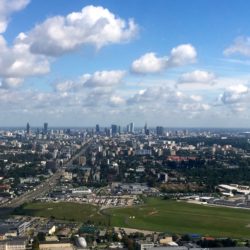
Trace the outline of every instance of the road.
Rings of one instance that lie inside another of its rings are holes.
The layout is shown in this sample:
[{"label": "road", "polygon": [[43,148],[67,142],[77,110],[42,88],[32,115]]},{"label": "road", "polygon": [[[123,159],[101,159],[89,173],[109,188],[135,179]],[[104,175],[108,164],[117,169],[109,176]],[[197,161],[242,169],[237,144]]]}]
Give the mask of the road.
[{"label": "road", "polygon": [[27,202],[31,201],[39,197],[48,192],[55,187],[64,172],[66,168],[72,165],[73,161],[79,157],[79,156],[84,155],[91,142],[90,138],[82,147],[80,151],[72,157],[60,168],[49,178],[45,180],[45,181],[34,188],[34,190],[30,191],[27,192],[13,199],[7,203],[1,204],[0,207],[0,214],[7,213]]}]

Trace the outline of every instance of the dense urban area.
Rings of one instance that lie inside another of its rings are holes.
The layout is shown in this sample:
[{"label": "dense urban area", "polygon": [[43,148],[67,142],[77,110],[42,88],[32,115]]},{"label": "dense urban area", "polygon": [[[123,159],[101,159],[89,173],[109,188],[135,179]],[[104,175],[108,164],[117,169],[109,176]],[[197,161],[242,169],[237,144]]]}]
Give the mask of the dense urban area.
[{"label": "dense urban area", "polygon": [[234,248],[248,249],[250,244],[250,131],[242,129],[177,129],[158,126],[154,129],[146,124],[143,128],[135,127],[133,121],[128,126],[122,127],[114,124],[109,127],[102,127],[98,125],[94,128],[50,128],[47,122],[40,128],[31,127],[28,122],[25,128],[0,128],[0,249],[127,249],[156,250],[171,249],[180,250],[212,248]]}]

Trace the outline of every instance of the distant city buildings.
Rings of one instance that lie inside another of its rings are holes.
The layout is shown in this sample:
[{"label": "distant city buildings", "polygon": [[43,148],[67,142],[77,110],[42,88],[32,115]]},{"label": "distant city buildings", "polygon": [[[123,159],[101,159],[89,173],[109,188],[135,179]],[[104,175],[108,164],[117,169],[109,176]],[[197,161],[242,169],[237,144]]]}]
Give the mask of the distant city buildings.
[{"label": "distant city buildings", "polygon": [[131,123],[127,125],[127,132],[133,134],[134,132],[134,124],[132,121]]},{"label": "distant city buildings", "polygon": [[48,123],[46,121],[44,124],[44,129],[43,130],[44,134],[47,134],[48,132]]},{"label": "distant city buildings", "polygon": [[100,132],[100,128],[99,124],[96,124],[96,129],[95,130],[96,134],[99,134]]},{"label": "distant city buildings", "polygon": [[29,135],[30,133],[30,127],[29,123],[27,123],[26,128],[26,134]]},{"label": "distant city buildings", "polygon": [[163,136],[164,134],[164,128],[161,126],[157,126],[156,128],[156,132],[157,136]]},{"label": "distant city buildings", "polygon": [[149,133],[149,130],[147,126],[147,123],[145,123],[144,129],[144,133],[145,135],[149,135],[150,131]]},{"label": "distant city buildings", "polygon": [[111,126],[111,132],[112,136],[113,136],[117,135],[118,131],[118,126],[113,124]]}]

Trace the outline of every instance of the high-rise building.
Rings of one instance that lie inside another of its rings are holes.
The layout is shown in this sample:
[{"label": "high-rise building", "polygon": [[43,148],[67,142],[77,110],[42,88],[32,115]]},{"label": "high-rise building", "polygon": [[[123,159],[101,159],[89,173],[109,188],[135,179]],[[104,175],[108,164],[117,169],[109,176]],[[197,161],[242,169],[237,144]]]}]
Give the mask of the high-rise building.
[{"label": "high-rise building", "polygon": [[111,125],[111,130],[112,136],[116,135],[118,132],[118,126],[114,124]]},{"label": "high-rise building", "polygon": [[128,124],[127,127],[127,132],[130,133],[134,133],[134,123],[132,122]]},{"label": "high-rise building", "polygon": [[149,135],[150,133],[148,128],[147,127],[147,123],[145,123],[144,130],[145,135]]},{"label": "high-rise building", "polygon": [[47,134],[48,132],[48,123],[46,123],[48,122],[44,123],[44,131],[43,129],[44,134]]},{"label": "high-rise building", "polygon": [[130,124],[130,133],[134,133],[134,123],[132,121]]},{"label": "high-rise building", "polygon": [[100,132],[100,128],[99,124],[96,124],[96,131],[95,129],[96,134],[99,134]]},{"label": "high-rise building", "polygon": [[126,132],[129,133],[129,123],[126,127]]},{"label": "high-rise building", "polygon": [[27,123],[26,128],[26,133],[29,134],[30,134],[30,127],[29,123]]},{"label": "high-rise building", "polygon": [[164,128],[161,126],[157,126],[156,128],[156,132],[157,136],[163,136],[164,132]]},{"label": "high-rise building", "polygon": [[112,134],[112,129],[110,128],[105,128],[105,132],[106,136],[109,136],[109,138]]},{"label": "high-rise building", "polygon": [[144,130],[144,134],[146,134],[147,128],[147,123],[145,123]]}]

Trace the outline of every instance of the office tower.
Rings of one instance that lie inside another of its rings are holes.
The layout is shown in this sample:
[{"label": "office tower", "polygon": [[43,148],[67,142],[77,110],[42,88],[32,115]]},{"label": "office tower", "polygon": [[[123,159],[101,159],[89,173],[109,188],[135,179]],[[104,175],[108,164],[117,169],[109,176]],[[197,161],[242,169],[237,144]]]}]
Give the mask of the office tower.
[{"label": "office tower", "polygon": [[98,134],[100,133],[100,129],[99,124],[96,124],[96,132],[95,130],[96,134]]},{"label": "office tower", "polygon": [[116,135],[118,132],[118,126],[113,124],[111,126],[111,130],[112,136]]},{"label": "office tower", "polygon": [[44,132],[43,130],[44,134],[46,134],[48,133],[48,123],[44,123]]},{"label": "office tower", "polygon": [[30,134],[30,127],[29,123],[27,123],[26,128],[26,133],[29,134]]},{"label": "office tower", "polygon": [[134,133],[134,124],[132,121],[131,123],[127,125],[127,132],[130,133]]},{"label": "office tower", "polygon": [[134,133],[134,124],[135,123],[131,122],[129,128],[130,126],[130,133]]},{"label": "office tower", "polygon": [[156,132],[157,136],[163,136],[164,132],[164,128],[161,126],[157,126],[156,128]]},{"label": "office tower", "polygon": [[127,125],[126,128],[126,132],[129,133],[129,125]]},{"label": "office tower", "polygon": [[147,127],[147,123],[145,123],[144,130],[145,135],[149,135],[150,133],[148,128]]},{"label": "office tower", "polygon": [[105,128],[105,132],[106,136],[109,136],[110,137],[112,133],[112,129],[108,128]]},{"label": "office tower", "polygon": [[144,134],[148,134],[146,133],[147,129],[147,123],[145,123],[144,130]]}]

